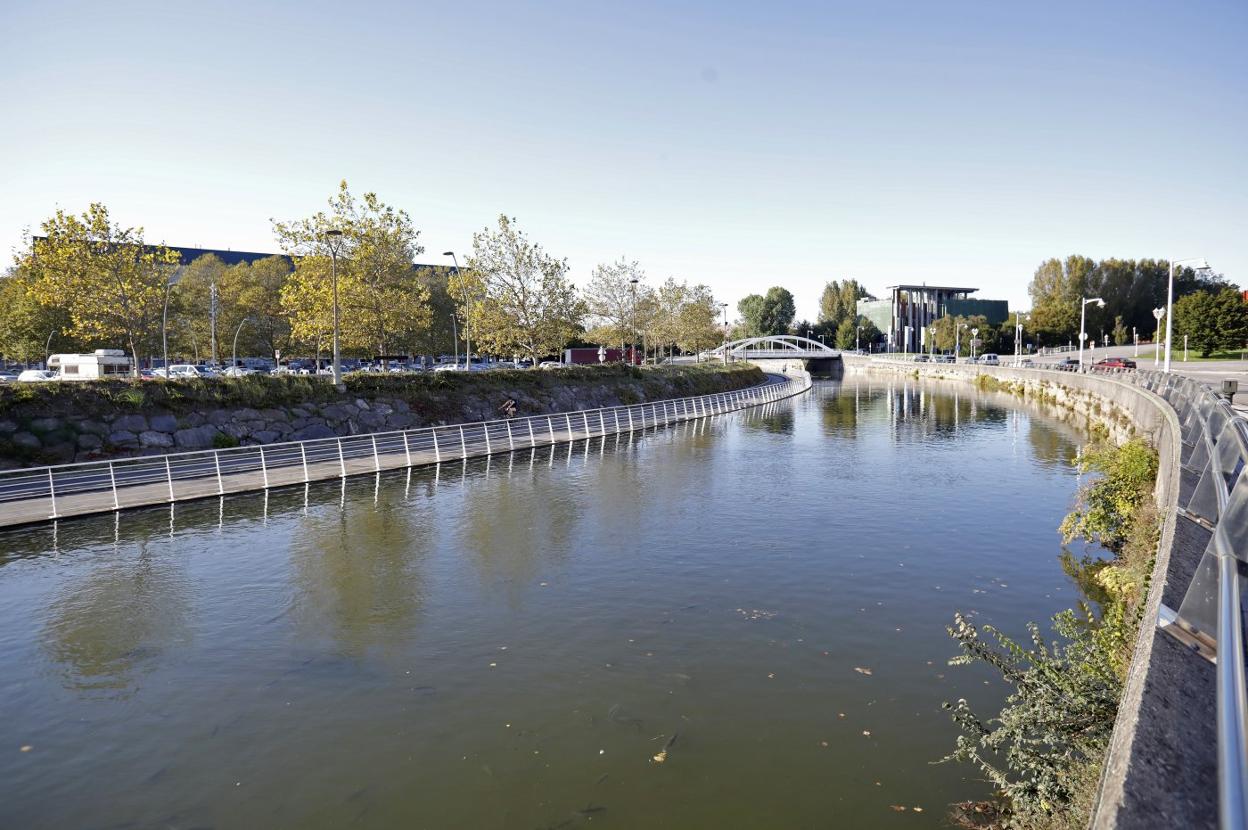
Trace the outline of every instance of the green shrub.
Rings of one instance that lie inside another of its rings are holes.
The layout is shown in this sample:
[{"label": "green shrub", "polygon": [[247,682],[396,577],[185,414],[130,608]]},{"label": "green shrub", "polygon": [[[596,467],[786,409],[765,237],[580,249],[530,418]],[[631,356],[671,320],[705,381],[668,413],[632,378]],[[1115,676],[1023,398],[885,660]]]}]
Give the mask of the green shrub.
[{"label": "green shrub", "polygon": [[240,442],[236,437],[220,432],[213,436],[212,444],[214,449],[226,449],[239,446]]}]

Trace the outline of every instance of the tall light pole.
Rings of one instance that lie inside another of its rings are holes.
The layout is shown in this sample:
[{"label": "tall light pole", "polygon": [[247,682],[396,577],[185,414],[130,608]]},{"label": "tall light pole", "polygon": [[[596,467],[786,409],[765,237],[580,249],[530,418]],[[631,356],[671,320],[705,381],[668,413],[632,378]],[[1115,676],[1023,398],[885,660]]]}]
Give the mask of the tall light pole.
[{"label": "tall light pole", "polygon": [[1139,354],[1139,345],[1138,330],[1136,326],[1133,326],[1132,331],[1133,335],[1134,351],[1134,357],[1138,358]]},{"label": "tall light pole", "polygon": [[631,302],[631,325],[632,331],[631,346],[632,364],[636,366],[636,339],[637,335],[636,316],[636,289],[639,279],[635,278],[630,280]]},{"label": "tall light pole", "polygon": [[1198,271],[1209,270],[1209,264],[1202,258],[1191,258],[1182,260],[1171,260],[1169,264],[1169,274],[1167,288],[1165,353],[1163,372],[1170,372],[1173,311],[1173,287],[1175,266],[1188,263],[1195,264]]},{"label": "tall light pole", "polygon": [[[464,300],[465,322],[465,357],[466,369],[471,370],[470,325],[470,309],[467,288],[461,281],[461,289]],[[452,258],[456,277],[458,278],[460,274],[456,254],[452,251],[443,252],[443,256],[449,256]]]},{"label": "tall light pole", "polygon": [[929,345],[930,354],[934,359],[935,353],[935,346],[936,334],[937,330],[935,325],[930,327],[931,341]]},{"label": "tall light pole", "polygon": [[1153,308],[1152,312],[1156,322],[1154,340],[1154,363],[1155,367],[1160,365],[1161,347],[1160,339],[1161,319],[1166,315],[1166,309],[1163,307]]},{"label": "tall light pole", "polygon": [[1083,359],[1084,343],[1087,339],[1087,335],[1085,330],[1086,318],[1086,307],[1090,304],[1094,303],[1102,308],[1106,305],[1102,298],[1083,298],[1081,305],[1081,317],[1079,337],[1080,344],[1079,349],[1079,371],[1083,372]]},{"label": "tall light pole", "polygon": [[169,359],[168,354],[167,331],[167,316],[170,297],[173,286],[177,283],[179,274],[175,273],[169,275],[165,285],[165,292],[162,313],[162,356],[166,378],[168,378]]},{"label": "tall light pole", "polygon": [[[729,358],[727,346],[728,340],[728,321],[727,314],[728,302],[719,302],[718,307],[722,310],[723,316],[723,360],[725,365],[729,362]],[[657,351],[656,356],[657,359]]]},{"label": "tall light pole", "polygon": [[[860,325],[856,327],[855,342],[855,352],[860,351],[860,337],[864,327]],[[823,338],[823,335],[821,335],[821,342]]]},{"label": "tall light pole", "polygon": [[980,330],[976,327],[969,330],[972,338],[970,342],[971,354],[972,361],[975,357],[976,339]]},{"label": "tall light pole", "polygon": [[340,393],[346,390],[342,380],[340,357],[340,313],[337,270],[337,262],[342,243],[343,232],[337,228],[329,228],[324,233],[331,257],[332,301],[332,380],[335,387]]},{"label": "tall light pole", "polygon": [[211,359],[214,365],[218,365],[218,353],[216,333],[217,325],[218,303],[218,290],[214,274],[209,286],[210,296],[210,343]]},{"label": "tall light pole", "polygon": [[233,358],[232,367],[238,367],[237,352],[237,343],[239,335],[244,324],[250,321],[250,317],[244,317],[240,322],[236,328],[233,340]]}]

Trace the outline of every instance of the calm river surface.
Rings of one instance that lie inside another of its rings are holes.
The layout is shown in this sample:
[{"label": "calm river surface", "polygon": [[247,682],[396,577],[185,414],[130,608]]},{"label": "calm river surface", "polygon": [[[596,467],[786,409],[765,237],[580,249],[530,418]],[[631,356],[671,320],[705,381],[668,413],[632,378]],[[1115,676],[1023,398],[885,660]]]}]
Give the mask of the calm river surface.
[{"label": "calm river surface", "polygon": [[958,608],[1016,633],[1075,602],[1078,593],[1059,565],[1057,528],[1078,484],[1069,462],[1081,437],[1065,426],[964,386],[850,378],[767,408],[645,433],[347,481],[72,521],[0,537],[0,828],[645,827],[937,827],[948,803],[986,793],[973,769],[935,762],[950,750],[956,733],[940,703],[964,696],[986,713],[996,710],[1006,689],[984,669],[945,665],[957,649],[944,630]]}]

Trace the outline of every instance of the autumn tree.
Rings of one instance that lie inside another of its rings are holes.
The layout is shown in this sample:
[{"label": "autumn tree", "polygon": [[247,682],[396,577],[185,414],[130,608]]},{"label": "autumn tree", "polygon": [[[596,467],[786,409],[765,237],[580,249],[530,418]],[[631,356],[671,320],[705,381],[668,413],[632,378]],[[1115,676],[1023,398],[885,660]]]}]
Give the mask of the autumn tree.
[{"label": "autumn tree", "polygon": [[29,274],[15,267],[9,274],[0,277],[0,354],[4,359],[29,364],[44,361],[49,350],[55,347],[57,351],[72,351],[75,345],[64,333],[72,326],[67,307],[60,304],[48,305],[38,301]]},{"label": "autumn tree", "polygon": [[177,322],[172,333],[183,348],[190,342],[194,351],[198,351],[198,344],[203,344],[213,362],[218,362],[220,351],[221,290],[228,267],[220,258],[213,254],[204,254],[182,267],[171,300]]},{"label": "autumn tree", "polygon": [[321,338],[327,329],[332,332],[332,299],[333,253],[337,251],[340,338],[343,348],[361,353],[371,348],[384,355],[398,347],[413,347],[430,320],[428,289],[416,278],[412,260],[424,250],[417,242],[419,234],[407,213],[382,202],[374,192],[357,199],[343,180],[336,195],[329,200],[329,209],[292,222],[273,222],[274,231],[283,250],[296,259],[295,269],[283,291],[283,307],[288,314],[295,336],[305,341]]},{"label": "autumn tree", "polygon": [[178,254],[162,246],[150,246],[144,240],[142,228],[124,227],[111,221],[106,206],[94,202],[79,217],[60,210],[41,225],[42,237],[35,237],[26,252],[19,255],[19,265],[29,276],[32,295],[41,305],[65,307],[69,320],[67,333],[87,345],[114,348],[123,344],[135,358],[135,372],[143,356],[150,356],[159,342],[162,312],[170,280],[181,260]]},{"label": "autumn tree", "polygon": [[[586,338],[591,342],[606,344],[618,344],[622,349],[626,340],[631,340],[638,308],[643,308],[642,320],[654,316],[654,302],[644,284],[645,274],[639,263],[621,258],[614,263],[597,265],[582,293],[589,316]],[[639,325],[637,330],[646,331],[650,326]]]},{"label": "autumn tree", "polygon": [[519,354],[530,358],[536,367],[542,357],[560,351],[575,336],[586,309],[567,276],[567,261],[553,258],[517,228],[514,219],[500,215],[496,229],[486,228],[473,235],[473,252],[467,262],[467,269],[480,281],[479,298],[474,299],[472,314],[476,337],[494,354]]}]

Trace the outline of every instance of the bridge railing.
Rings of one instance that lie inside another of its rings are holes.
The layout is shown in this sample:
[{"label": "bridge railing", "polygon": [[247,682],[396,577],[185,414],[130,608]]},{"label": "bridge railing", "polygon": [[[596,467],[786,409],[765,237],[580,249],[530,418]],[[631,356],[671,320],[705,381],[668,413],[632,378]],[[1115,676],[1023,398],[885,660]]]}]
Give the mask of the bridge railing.
[{"label": "bridge railing", "polygon": [[650,428],[750,407],[789,397],[811,388],[809,375],[781,382],[764,384],[740,390],[615,407],[301,441],[206,450],[0,471],[0,527],[159,503],[180,501],[473,457]]}]

